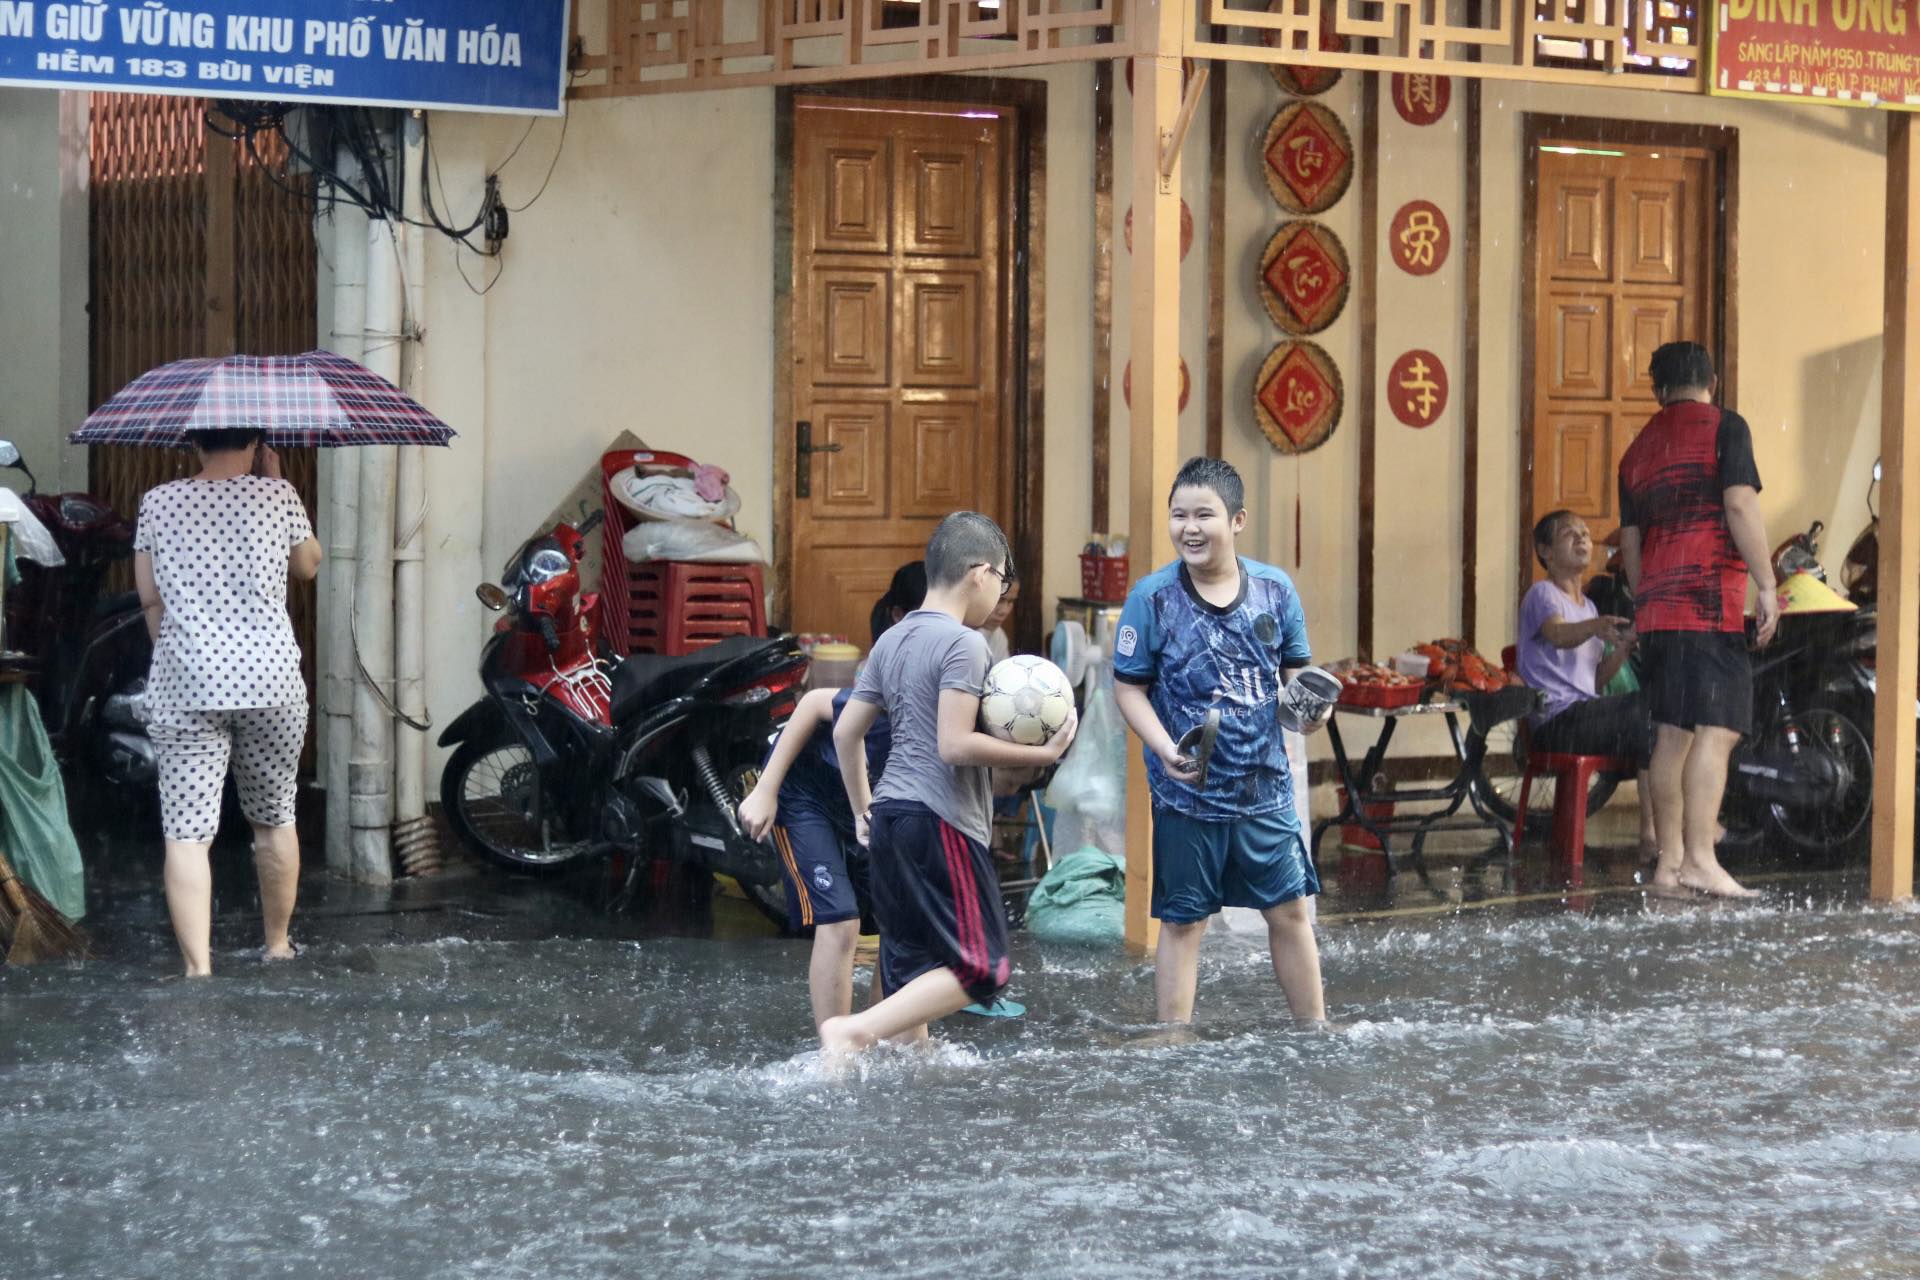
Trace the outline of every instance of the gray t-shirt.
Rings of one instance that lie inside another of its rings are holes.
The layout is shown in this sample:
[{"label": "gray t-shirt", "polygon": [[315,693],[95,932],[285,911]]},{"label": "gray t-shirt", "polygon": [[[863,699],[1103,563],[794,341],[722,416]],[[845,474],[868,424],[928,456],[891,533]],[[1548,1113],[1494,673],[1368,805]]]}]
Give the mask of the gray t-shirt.
[{"label": "gray t-shirt", "polygon": [[875,801],[908,801],[923,804],[946,822],[983,845],[989,842],[991,831],[990,770],[983,766],[951,766],[941,759],[938,747],[939,694],[948,689],[982,695],[991,654],[986,638],[946,613],[919,609],[885,632],[875,645],[851,696],[880,707],[890,719],[893,747],[874,797]]}]

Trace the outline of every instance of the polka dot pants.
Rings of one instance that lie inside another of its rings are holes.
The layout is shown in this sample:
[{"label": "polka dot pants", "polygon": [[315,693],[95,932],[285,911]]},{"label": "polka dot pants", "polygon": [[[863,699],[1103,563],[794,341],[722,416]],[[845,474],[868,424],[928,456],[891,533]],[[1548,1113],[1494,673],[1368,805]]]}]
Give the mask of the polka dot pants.
[{"label": "polka dot pants", "polygon": [[304,704],[237,710],[173,710],[157,714],[149,729],[158,761],[164,833],[168,841],[210,842],[218,830],[223,789],[230,763],[237,782],[243,814],[255,825],[273,828],[293,825],[296,811],[298,763],[304,741],[308,710]]}]

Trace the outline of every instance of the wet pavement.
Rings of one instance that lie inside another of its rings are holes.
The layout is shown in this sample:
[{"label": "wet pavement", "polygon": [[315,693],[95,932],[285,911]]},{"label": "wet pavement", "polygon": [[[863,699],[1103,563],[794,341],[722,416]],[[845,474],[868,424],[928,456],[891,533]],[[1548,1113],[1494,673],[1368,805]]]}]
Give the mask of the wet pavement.
[{"label": "wet pavement", "polygon": [[597,877],[538,884],[471,869],[381,894],[313,881],[296,922],[299,961],[261,966],[241,851],[222,851],[214,981],[181,983],[157,890],[157,853],[111,877],[91,924],[104,956],[86,965],[0,971],[0,1257],[16,1276],[859,1276],[863,1275],[1372,1277],[1907,1276],[1920,1274],[1920,1124],[1914,1114],[1920,912],[1863,906],[1859,876],[1772,867],[1759,905],[1648,903],[1631,885],[1631,849],[1595,849],[1582,893],[1559,891],[1539,850],[1524,859],[1518,883],[1463,878],[1460,856],[1440,857],[1430,889],[1408,870],[1384,885],[1361,859],[1332,872],[1321,920],[1330,1009],[1348,1031],[1333,1037],[1292,1027],[1258,939],[1220,929],[1207,943],[1195,1040],[1150,1045],[1151,967],[1117,954],[1015,947],[1017,1020],[953,1019],[932,1052],[881,1052],[844,1080],[820,1070],[807,1027],[804,942],[778,939],[742,900],[662,900],[652,913],[605,913]]}]

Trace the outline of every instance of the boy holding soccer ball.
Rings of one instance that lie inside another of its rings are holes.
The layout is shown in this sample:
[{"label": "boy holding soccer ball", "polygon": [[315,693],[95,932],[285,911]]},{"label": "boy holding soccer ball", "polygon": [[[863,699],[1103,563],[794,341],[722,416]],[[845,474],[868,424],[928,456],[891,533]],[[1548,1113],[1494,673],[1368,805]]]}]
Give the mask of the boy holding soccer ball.
[{"label": "boy holding soccer ball", "polygon": [[[1178,560],[1138,581],[1124,606],[1114,644],[1115,701],[1144,746],[1154,808],[1152,914],[1163,923],[1156,958],[1156,1004],[1161,1022],[1189,1023],[1194,1007],[1199,949],[1210,917],[1226,906],[1254,908],[1266,918],[1274,973],[1297,1020],[1325,1021],[1318,951],[1309,906],[1320,887],[1294,810],[1291,774],[1277,712],[1282,686],[1311,659],[1299,594],[1283,571],[1237,556],[1234,541],[1246,523],[1243,481],[1233,466],[1219,459],[1195,457],[1180,468],[1169,499],[1169,525]],[[1222,713],[1205,774],[1176,744],[1216,709]]]},{"label": "boy holding soccer ball", "polygon": [[[990,736],[979,729],[980,701],[989,665],[989,647],[978,631],[1014,580],[1009,545],[998,525],[978,512],[957,512],[941,520],[926,549],[926,600],[878,639],[833,734],[840,770],[859,829],[869,839],[873,902],[882,932],[879,977],[888,997],[861,1013],[830,1018],[819,1027],[823,1050],[836,1055],[863,1050],[884,1039],[924,1035],[926,1024],[975,1003],[990,1003],[1010,979],[1005,911],[988,845],[991,818],[990,769],[1049,766],[1070,746],[1078,722],[1072,717],[1042,746],[1019,746]],[[882,712],[892,725],[891,751],[877,791],[870,791],[863,737]]]}]

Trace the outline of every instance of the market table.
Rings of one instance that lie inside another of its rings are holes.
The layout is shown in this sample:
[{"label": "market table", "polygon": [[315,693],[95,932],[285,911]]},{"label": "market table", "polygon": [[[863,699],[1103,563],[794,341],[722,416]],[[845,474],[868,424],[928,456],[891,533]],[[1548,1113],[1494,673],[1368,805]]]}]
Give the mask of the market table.
[{"label": "market table", "polygon": [[[1540,697],[1534,690],[1516,687],[1492,693],[1461,693],[1436,701],[1389,707],[1336,704],[1327,730],[1343,792],[1340,811],[1314,824],[1313,855],[1317,867],[1321,840],[1331,827],[1357,825],[1379,841],[1390,877],[1395,870],[1391,839],[1395,834],[1411,835],[1411,854],[1424,884],[1429,878],[1423,855],[1427,836],[1446,831],[1487,831],[1495,837],[1495,845],[1474,862],[1475,867],[1496,856],[1504,858],[1506,875],[1511,879],[1513,864],[1512,824],[1491,810],[1479,783],[1489,729],[1533,712]],[[1446,722],[1458,767],[1451,780],[1439,787],[1374,791],[1373,784],[1401,720],[1441,715]],[[1363,717],[1380,723],[1380,732],[1356,773],[1339,729],[1341,716]],[[1399,807],[1408,803],[1440,806],[1417,813],[1406,813]],[[1392,817],[1373,816],[1373,807],[1394,805]],[[1463,734],[1460,716],[1468,716],[1469,727]]]}]

